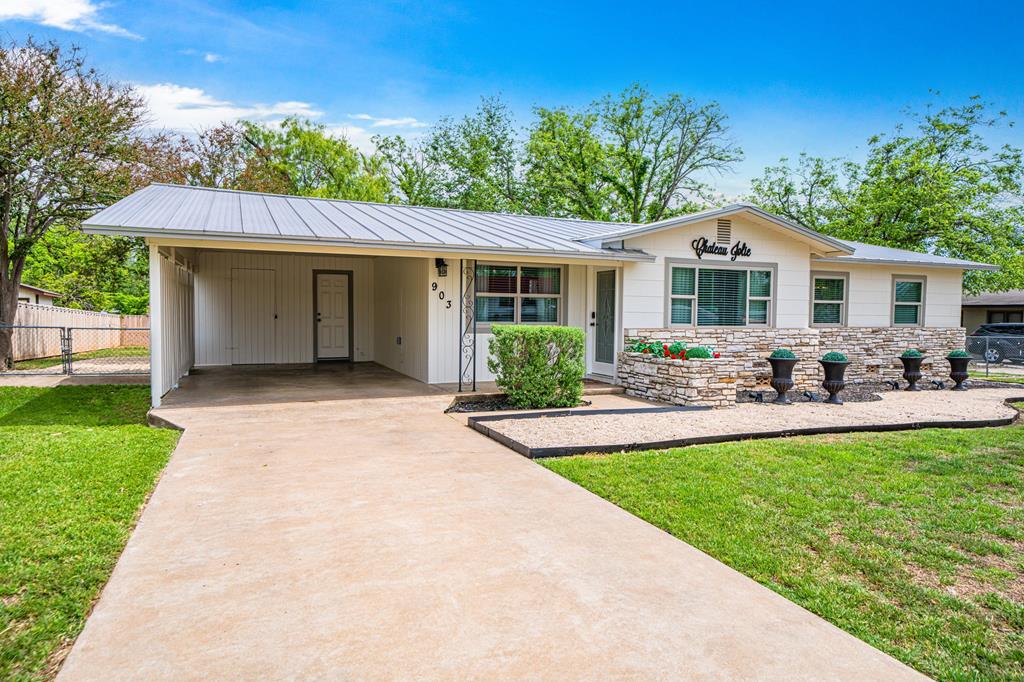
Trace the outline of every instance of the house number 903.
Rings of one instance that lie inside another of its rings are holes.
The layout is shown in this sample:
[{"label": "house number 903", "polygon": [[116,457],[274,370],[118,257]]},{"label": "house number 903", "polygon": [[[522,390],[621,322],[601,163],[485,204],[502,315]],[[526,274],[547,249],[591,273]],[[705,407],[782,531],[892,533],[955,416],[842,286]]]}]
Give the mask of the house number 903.
[{"label": "house number 903", "polygon": [[443,289],[438,292],[438,286],[437,282],[431,282],[431,290],[437,292],[439,300],[446,302],[445,309],[451,309],[452,305],[452,300],[446,300],[446,295]]}]

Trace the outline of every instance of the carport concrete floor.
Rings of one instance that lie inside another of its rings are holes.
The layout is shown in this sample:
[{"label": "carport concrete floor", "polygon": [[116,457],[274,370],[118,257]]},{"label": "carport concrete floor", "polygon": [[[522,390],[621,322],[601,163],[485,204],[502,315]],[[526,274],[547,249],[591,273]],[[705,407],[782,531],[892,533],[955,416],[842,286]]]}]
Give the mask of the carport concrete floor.
[{"label": "carport concrete floor", "polygon": [[316,402],[261,402],[259,392],[231,382],[205,386],[202,374],[193,377],[195,404],[180,390],[158,413],[186,430],[111,578],[59,675],[66,680],[161,679],[509,679],[655,678],[692,679],[911,679],[917,673],[688,545],[480,435],[442,413],[451,398],[393,378],[378,393]]}]

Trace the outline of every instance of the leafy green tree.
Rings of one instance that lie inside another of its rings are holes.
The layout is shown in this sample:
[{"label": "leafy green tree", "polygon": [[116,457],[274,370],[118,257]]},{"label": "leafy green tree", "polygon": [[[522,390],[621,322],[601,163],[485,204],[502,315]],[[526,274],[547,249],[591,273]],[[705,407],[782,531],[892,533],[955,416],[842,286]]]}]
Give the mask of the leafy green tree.
[{"label": "leafy green tree", "polygon": [[378,155],[367,155],[360,152],[345,139],[330,135],[322,124],[295,118],[288,118],[279,125],[273,125],[245,122],[240,123],[243,138],[254,154],[268,169],[279,174],[284,180],[288,194],[317,197],[384,202],[389,195],[389,183],[383,159]]},{"label": "leafy green tree", "polygon": [[711,189],[706,179],[729,170],[743,155],[728,136],[727,118],[716,102],[701,104],[677,94],[656,97],[636,83],[617,95],[608,95],[583,111],[538,108],[527,146],[527,175],[543,204],[555,213],[589,218],[633,222],[652,222],[692,210],[697,204],[711,199]]},{"label": "leafy green tree", "polygon": [[27,259],[24,274],[25,281],[62,294],[56,304],[66,307],[94,310],[118,311],[125,314],[145,314],[148,304],[148,252],[143,241],[138,239],[85,234],[78,230],[56,224],[33,247]]},{"label": "leafy green tree", "polygon": [[391,185],[391,201],[404,204],[422,206],[443,206],[444,202],[441,196],[440,179],[436,167],[419,146],[410,143],[401,136],[374,136],[373,141],[381,157]]},{"label": "leafy green tree", "polygon": [[967,104],[911,115],[911,128],[899,124],[892,134],[869,137],[865,162],[801,156],[793,167],[784,159],[752,183],[751,199],[766,209],[815,229],[846,239],[998,264],[1003,268],[1000,273],[967,273],[964,285],[969,292],[1024,287],[1024,210],[1018,198],[1024,196],[1022,150],[1007,144],[993,150],[985,141],[984,132],[1006,123],[1005,112],[992,113],[980,99],[972,98]]},{"label": "leafy green tree", "polygon": [[[77,49],[65,51],[55,44],[39,45],[30,39],[23,44],[9,43],[0,48],[0,233],[0,327],[13,324],[17,306],[17,293],[29,253],[54,224],[72,228],[98,206],[108,204],[122,196],[129,182],[130,168],[137,158],[136,135],[144,114],[144,102],[131,88],[110,83],[84,63]],[[8,368],[12,365],[11,331],[0,329],[0,367]]]}]

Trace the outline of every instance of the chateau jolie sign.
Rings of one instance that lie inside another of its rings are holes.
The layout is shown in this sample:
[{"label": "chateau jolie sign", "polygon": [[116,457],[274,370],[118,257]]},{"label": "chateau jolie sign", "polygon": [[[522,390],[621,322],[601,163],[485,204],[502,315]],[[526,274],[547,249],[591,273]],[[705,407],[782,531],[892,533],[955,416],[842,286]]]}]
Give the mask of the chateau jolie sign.
[{"label": "chateau jolie sign", "polygon": [[731,256],[730,260],[734,261],[739,257],[750,257],[752,254],[751,250],[744,241],[738,241],[730,248],[713,242],[709,242],[706,237],[701,237],[691,241],[691,246],[700,260],[706,254],[725,256]]}]

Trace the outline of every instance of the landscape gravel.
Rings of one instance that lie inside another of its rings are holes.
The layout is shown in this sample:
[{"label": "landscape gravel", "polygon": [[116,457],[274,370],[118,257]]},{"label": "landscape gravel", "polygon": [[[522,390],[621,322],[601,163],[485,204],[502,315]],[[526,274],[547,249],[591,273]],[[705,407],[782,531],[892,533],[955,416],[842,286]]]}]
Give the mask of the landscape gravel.
[{"label": "landscape gravel", "polygon": [[[833,426],[860,426],[926,422],[970,421],[1014,417],[1016,410],[1003,402],[1009,398],[1024,398],[1024,386],[1010,388],[988,388],[957,392],[950,391],[890,392],[882,393],[879,400],[838,405],[804,402],[783,406],[766,403],[743,403],[727,408],[664,413],[639,413],[586,415],[585,409],[572,416],[498,420],[486,423],[488,427],[530,447],[559,447],[643,443],[714,435],[751,433]],[[622,407],[638,408],[637,401],[622,401]],[[598,406],[606,408],[613,405],[605,403]]]}]

